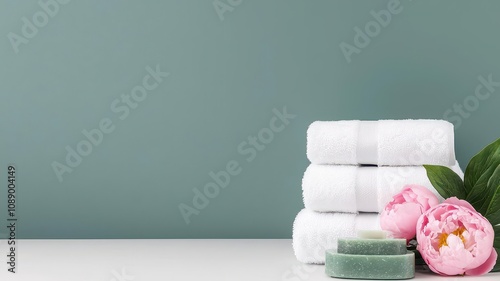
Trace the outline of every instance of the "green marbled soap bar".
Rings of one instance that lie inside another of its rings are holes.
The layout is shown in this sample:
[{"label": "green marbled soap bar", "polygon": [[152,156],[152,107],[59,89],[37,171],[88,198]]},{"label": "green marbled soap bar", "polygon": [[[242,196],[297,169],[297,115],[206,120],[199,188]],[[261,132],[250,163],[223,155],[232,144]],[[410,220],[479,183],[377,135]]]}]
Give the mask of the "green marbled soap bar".
[{"label": "green marbled soap bar", "polygon": [[342,238],[338,239],[338,243],[337,252],[342,254],[346,254],[377,255],[403,255],[407,253],[406,243],[406,239],[370,239],[348,238]]},{"label": "green marbled soap bar", "polygon": [[325,273],[329,276],[339,278],[374,279],[406,279],[413,278],[415,274],[415,257],[413,252],[409,251],[405,254],[401,255],[362,255],[342,254],[332,250],[327,250],[326,252]]}]

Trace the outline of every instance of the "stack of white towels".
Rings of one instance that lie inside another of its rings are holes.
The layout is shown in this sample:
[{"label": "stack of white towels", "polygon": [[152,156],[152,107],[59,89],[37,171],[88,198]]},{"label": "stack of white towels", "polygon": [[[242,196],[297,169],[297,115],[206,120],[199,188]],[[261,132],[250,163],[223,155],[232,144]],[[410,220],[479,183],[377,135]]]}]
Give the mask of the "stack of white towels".
[{"label": "stack of white towels", "polygon": [[393,197],[397,193],[407,184],[418,184],[426,187],[440,197],[428,179],[423,164],[428,164],[448,166],[463,178],[463,173],[455,159],[454,144],[454,131],[452,123],[442,120],[393,120],[363,121],[354,120],[350,121],[315,121],[309,127],[307,133],[307,156],[311,163],[304,174],[302,186],[305,209],[301,210],[294,221],[293,230],[293,249],[298,260],[305,263],[323,264],[325,260],[325,249],[335,249],[338,237],[354,237],[359,230],[373,230],[380,229],[378,214]]}]

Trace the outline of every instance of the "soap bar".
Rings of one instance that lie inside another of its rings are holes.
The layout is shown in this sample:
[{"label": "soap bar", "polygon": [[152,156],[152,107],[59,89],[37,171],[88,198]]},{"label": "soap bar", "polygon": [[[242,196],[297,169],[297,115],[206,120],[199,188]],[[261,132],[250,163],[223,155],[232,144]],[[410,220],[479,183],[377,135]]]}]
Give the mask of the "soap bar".
[{"label": "soap bar", "polygon": [[346,238],[338,239],[338,245],[337,249],[338,253],[345,254],[377,255],[403,255],[407,253],[406,243],[406,239],[368,239]]},{"label": "soap bar", "polygon": [[387,233],[385,231],[375,230],[359,230],[358,232],[358,236],[359,238],[376,239],[384,239],[387,237]]},{"label": "soap bar", "polygon": [[344,278],[371,279],[406,279],[413,278],[415,274],[415,256],[413,252],[409,251],[405,254],[401,255],[363,255],[343,254],[333,250],[326,250],[325,272],[329,277]]}]

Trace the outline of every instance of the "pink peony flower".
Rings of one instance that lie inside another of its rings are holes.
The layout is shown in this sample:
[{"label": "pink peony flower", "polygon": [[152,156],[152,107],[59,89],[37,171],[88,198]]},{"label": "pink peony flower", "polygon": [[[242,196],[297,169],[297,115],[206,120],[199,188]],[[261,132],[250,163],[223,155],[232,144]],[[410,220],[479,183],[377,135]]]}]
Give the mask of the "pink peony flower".
[{"label": "pink peony flower", "polygon": [[416,225],[419,218],[425,211],[439,204],[439,200],[435,194],[434,194],[425,187],[417,185],[406,185],[400,193],[396,194],[390,202],[386,206],[381,214],[380,219],[381,228],[389,233],[393,238],[405,238],[409,240],[413,239],[416,234]]},{"label": "pink peony flower", "polygon": [[430,209],[422,215],[417,224],[417,238],[418,244],[417,248],[425,261],[433,272],[443,275],[481,275],[487,273],[494,267],[497,258],[497,254],[493,247],[494,233],[492,225],[467,202],[463,200],[458,200],[455,196],[446,200],[441,204]]}]

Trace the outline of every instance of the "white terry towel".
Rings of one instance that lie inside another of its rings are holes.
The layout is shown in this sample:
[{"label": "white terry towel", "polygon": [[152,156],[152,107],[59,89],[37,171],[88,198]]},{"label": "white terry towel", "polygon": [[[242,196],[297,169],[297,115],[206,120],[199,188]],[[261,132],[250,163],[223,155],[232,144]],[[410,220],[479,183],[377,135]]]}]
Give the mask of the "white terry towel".
[{"label": "white terry towel", "polygon": [[337,249],[337,239],[344,237],[356,237],[358,230],[380,230],[379,221],[379,215],[374,213],[351,214],[343,213],[319,213],[311,210],[303,209],[298,213],[293,225],[293,249],[298,260],[304,263],[324,264],[325,260],[325,249]]},{"label": "white terry towel", "polygon": [[[443,199],[434,188],[428,179],[424,166],[418,166],[382,167],[370,166],[336,165],[324,165],[310,164],[306,170],[302,181],[303,199],[305,208],[320,212],[348,212],[352,213],[361,212],[381,212],[394,195],[401,191],[405,185],[414,184],[424,186],[434,193],[439,199]],[[463,179],[463,173],[457,161],[451,168],[454,171]]]},{"label": "white terry towel", "polygon": [[455,161],[453,124],[443,120],[390,120],[368,121],[350,120],[352,121],[314,121],[307,130],[307,156],[311,163],[320,164],[370,164],[382,166],[409,166],[428,164],[452,166]]}]

